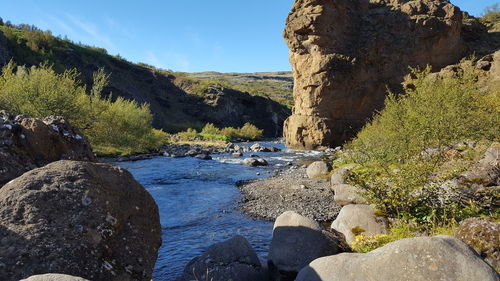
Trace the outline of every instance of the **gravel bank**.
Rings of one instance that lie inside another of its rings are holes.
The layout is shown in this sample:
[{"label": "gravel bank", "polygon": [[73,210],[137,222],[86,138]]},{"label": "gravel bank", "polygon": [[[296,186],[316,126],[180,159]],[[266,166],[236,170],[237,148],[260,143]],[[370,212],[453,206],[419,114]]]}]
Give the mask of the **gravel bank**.
[{"label": "gravel bank", "polygon": [[265,220],[273,221],[281,214],[286,211],[294,211],[302,215],[313,219],[320,222],[330,222],[334,220],[338,214],[341,207],[334,203],[333,194],[329,187],[328,179],[311,179],[307,178],[304,167],[293,166],[289,169],[277,172],[275,176],[269,178],[238,182],[238,186],[243,195],[239,209],[244,213],[253,217]]}]

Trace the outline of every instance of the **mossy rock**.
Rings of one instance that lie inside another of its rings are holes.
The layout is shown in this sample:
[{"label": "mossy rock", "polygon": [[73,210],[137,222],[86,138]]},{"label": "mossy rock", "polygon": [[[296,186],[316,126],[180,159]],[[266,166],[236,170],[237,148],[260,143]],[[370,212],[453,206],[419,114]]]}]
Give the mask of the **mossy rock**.
[{"label": "mossy rock", "polygon": [[493,220],[485,218],[470,218],[461,222],[459,227],[456,232],[455,236],[463,241],[473,248],[491,265],[496,269],[500,268],[500,224],[493,221]]}]

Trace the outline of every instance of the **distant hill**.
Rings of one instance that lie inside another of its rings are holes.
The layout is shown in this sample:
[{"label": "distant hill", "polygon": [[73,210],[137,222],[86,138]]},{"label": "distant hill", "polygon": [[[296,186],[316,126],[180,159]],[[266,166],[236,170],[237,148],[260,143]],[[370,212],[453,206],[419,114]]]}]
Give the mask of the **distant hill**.
[{"label": "distant hill", "polygon": [[[61,72],[67,69],[76,68],[81,74],[82,82],[88,85],[92,82],[92,73],[100,68],[111,74],[110,83],[104,92],[115,97],[119,96],[149,104],[154,117],[153,125],[169,132],[175,132],[189,128],[200,128],[209,121],[219,127],[233,126],[238,128],[248,121],[264,130],[265,137],[277,137],[282,135],[283,121],[290,115],[291,83],[287,73],[239,74],[235,76],[241,78],[230,79],[222,78],[233,74],[212,74],[218,79],[211,79],[209,75],[178,73],[174,73],[145,64],[134,64],[118,56],[109,55],[105,49],[76,43],[54,36],[48,31],[42,31],[31,25],[6,25],[0,22],[0,66],[12,59],[17,64],[31,66],[46,62],[52,64],[55,70]],[[251,76],[260,77],[270,77],[264,79],[250,78]],[[244,84],[238,84],[238,79]]]},{"label": "distant hill", "polygon": [[253,95],[268,97],[290,107],[293,105],[293,97],[292,93],[293,87],[293,80],[292,73],[284,71],[282,72],[268,72],[246,73],[229,73],[209,72],[187,73],[182,74],[187,77],[206,80],[221,81],[238,90],[247,92]]}]

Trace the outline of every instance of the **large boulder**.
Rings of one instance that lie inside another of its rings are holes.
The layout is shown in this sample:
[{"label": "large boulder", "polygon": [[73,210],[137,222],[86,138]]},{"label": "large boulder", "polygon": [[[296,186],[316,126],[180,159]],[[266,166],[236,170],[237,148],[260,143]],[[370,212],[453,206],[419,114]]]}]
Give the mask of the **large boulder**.
[{"label": "large boulder", "polygon": [[398,280],[413,281],[439,280],[446,281],[469,281],[473,280],[490,281],[499,281],[497,273],[463,242],[450,236],[438,236],[436,237],[424,237],[404,239],[397,241],[365,254],[346,253],[317,259],[300,271],[296,281],[357,281],[380,280],[394,281]]},{"label": "large boulder", "polygon": [[90,281],[88,280],[83,278],[62,274],[52,274],[47,274],[35,275],[26,279],[20,280],[23,281]]},{"label": "large boulder", "polygon": [[329,172],[331,168],[329,164],[324,161],[315,161],[308,166],[306,172],[307,176],[312,179],[312,178],[316,178],[325,177]]},{"label": "large boulder", "polygon": [[150,280],[161,242],[161,228],[158,209],[152,197],[125,169],[106,164],[63,160],[55,162],[28,172],[5,185],[0,192],[0,280],[17,280],[37,274],[57,272],[93,280]]},{"label": "large boulder", "polygon": [[273,236],[270,248],[268,260],[269,269],[274,280],[293,280],[298,272],[305,266],[315,259],[320,257],[332,255],[350,250],[345,242],[343,235],[336,232],[331,232],[323,231],[318,223],[297,213],[291,211],[287,211],[278,217],[275,222],[273,232]]},{"label": "large boulder", "polygon": [[63,118],[49,117],[43,120],[21,116],[14,116],[0,110],[0,186],[30,170],[61,159],[84,161],[96,161],[89,143],[78,129],[71,126]]},{"label": "large boulder", "polygon": [[500,224],[486,218],[470,218],[461,222],[455,234],[456,237],[460,239],[473,248],[491,265],[495,268],[500,268]]},{"label": "large boulder", "polygon": [[182,277],[178,279],[179,281],[202,280],[221,280],[256,281],[263,280],[265,275],[258,258],[255,252],[249,243],[244,237],[238,235],[228,240],[211,246],[201,255],[195,258],[188,263],[184,270]]},{"label": "large boulder", "polygon": [[409,67],[431,65],[438,69],[457,62],[462,58],[466,48],[461,32],[462,24],[462,11],[447,1],[439,0],[419,0],[413,1],[397,0],[296,0],[287,19],[284,36],[289,48],[294,80],[294,109],[291,117],[287,119],[284,125],[284,134],[288,147],[303,149],[317,149],[323,147],[332,147],[340,144],[354,135],[376,111],[382,108],[388,88],[397,92],[401,90],[401,83],[409,72]]},{"label": "large boulder", "polygon": [[355,240],[355,236],[361,234],[370,236],[385,233],[388,229],[388,222],[386,218],[381,216],[377,216],[372,206],[360,204],[353,204],[344,206],[337,217],[332,223],[331,228],[344,234],[347,242],[350,244]]}]

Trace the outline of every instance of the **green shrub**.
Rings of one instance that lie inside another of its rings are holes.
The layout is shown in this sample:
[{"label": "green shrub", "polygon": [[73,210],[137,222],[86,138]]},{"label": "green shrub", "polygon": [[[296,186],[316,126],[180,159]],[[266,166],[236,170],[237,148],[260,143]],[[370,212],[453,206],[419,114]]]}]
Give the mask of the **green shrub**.
[{"label": "green shrub", "polygon": [[439,185],[428,184],[445,159],[444,154],[450,145],[465,140],[495,140],[500,130],[500,111],[498,105],[500,98],[499,91],[483,92],[478,85],[478,72],[470,62],[465,61],[457,73],[440,76],[430,73],[429,67],[422,71],[413,71],[414,78],[409,81],[405,89],[405,93],[397,96],[390,93],[386,101],[384,109],[375,115],[372,121],[363,128],[348,146],[352,152],[349,160],[359,165],[350,176],[350,180],[362,188],[364,196],[390,216],[411,219],[430,224],[443,220],[451,220],[464,217],[464,210],[470,206],[456,205],[440,206],[436,204]]},{"label": "green shrub", "polygon": [[185,131],[177,133],[176,136],[183,140],[191,140],[198,139],[205,140],[226,141],[224,142],[239,140],[257,140],[262,138],[263,134],[263,130],[258,129],[257,127],[249,123],[245,123],[241,128],[225,127],[227,128],[220,129],[216,127],[211,123],[207,123],[199,133],[194,129],[190,128]]},{"label": "green shrub", "polygon": [[415,237],[414,232],[414,228],[409,224],[405,223],[401,223],[391,228],[388,234],[382,234],[370,236],[365,235],[361,234],[360,235],[356,235],[355,239],[352,243],[352,247],[353,251],[361,253],[366,253],[383,246],[389,243],[406,238],[410,238]]},{"label": "green shrub", "polygon": [[109,78],[102,69],[93,74],[93,84],[89,93],[85,93],[85,87],[78,80],[79,73],[74,69],[58,74],[47,64],[29,68],[22,66],[17,66],[11,62],[3,68],[0,78],[0,108],[5,109],[15,114],[26,114],[33,117],[42,118],[51,115],[62,116],[75,126],[82,130],[89,139],[95,150],[99,154],[119,154],[123,155],[146,152],[160,147],[166,140],[167,136],[164,132],[152,129],[152,115],[147,104],[140,104],[120,98],[112,101],[111,97],[101,98],[102,91],[107,84]]},{"label": "green shrub", "polygon": [[203,134],[211,135],[215,135],[220,134],[221,130],[219,128],[215,127],[215,125],[211,123],[207,123],[203,128],[201,132]]}]

